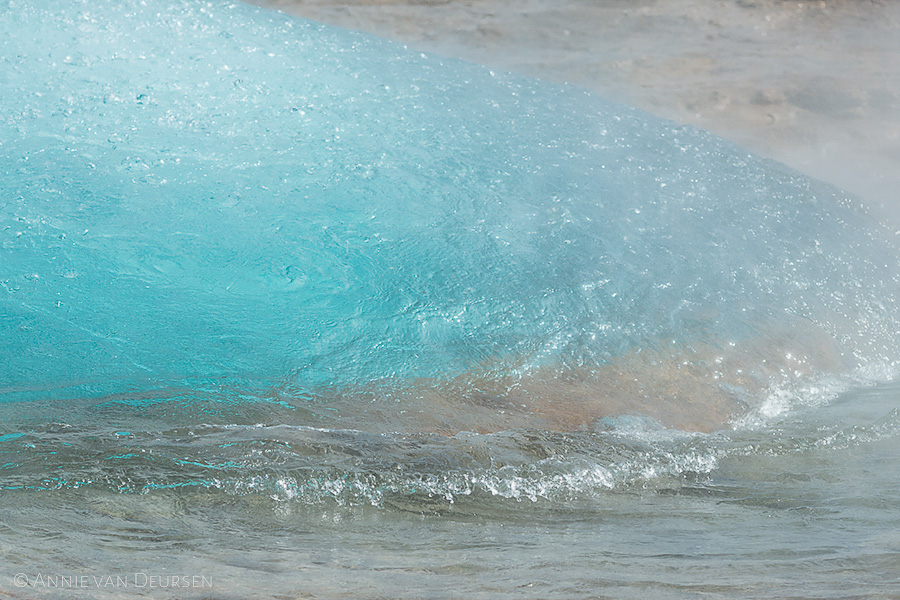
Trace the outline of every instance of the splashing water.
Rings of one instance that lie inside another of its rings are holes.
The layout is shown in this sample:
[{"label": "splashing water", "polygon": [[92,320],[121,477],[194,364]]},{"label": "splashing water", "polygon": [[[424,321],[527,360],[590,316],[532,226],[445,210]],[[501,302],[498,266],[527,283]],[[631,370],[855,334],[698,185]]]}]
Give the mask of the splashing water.
[{"label": "splashing water", "polygon": [[[632,494],[709,495],[727,503],[755,497],[753,462],[895,444],[900,424],[890,402],[852,424],[828,419],[849,397],[895,375],[898,341],[897,235],[840,192],[698,130],[676,125],[582,92],[405,50],[395,44],[235,4],[185,1],[97,2],[10,2],[0,18],[0,169],[0,413],[0,456],[6,523],[30,523],[29,498],[53,499],[48,513],[63,521],[70,506],[89,507],[91,525],[75,531],[68,542],[94,547],[93,562],[111,564],[90,533],[102,518],[144,521],[155,532],[164,521],[200,511],[194,525],[223,510],[255,536],[262,527],[302,528],[322,506],[350,519],[375,511],[509,520],[511,505],[578,509]],[[209,532],[197,544],[209,554],[227,538]],[[133,496],[175,507],[127,506]]]}]

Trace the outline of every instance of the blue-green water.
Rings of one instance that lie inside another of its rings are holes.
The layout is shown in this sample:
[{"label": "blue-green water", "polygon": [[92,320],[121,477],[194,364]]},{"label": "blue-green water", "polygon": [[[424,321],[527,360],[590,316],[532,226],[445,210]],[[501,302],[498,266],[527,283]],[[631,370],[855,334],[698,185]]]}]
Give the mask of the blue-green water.
[{"label": "blue-green water", "polygon": [[897,439],[898,253],[896,232],[838,191],[697,130],[682,127],[585,93],[405,50],[394,44],[234,3],[150,0],[145,2],[8,3],[0,15],[0,337],[0,590],[16,597],[109,597],[151,593],[159,597],[670,597],[891,597],[898,583]]}]

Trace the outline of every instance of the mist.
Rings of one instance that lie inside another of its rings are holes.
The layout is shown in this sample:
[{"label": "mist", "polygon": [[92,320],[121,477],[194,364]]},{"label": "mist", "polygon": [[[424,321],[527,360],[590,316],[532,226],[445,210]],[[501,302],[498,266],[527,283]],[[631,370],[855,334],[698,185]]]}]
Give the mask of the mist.
[{"label": "mist", "polygon": [[900,220],[900,3],[848,0],[783,2],[778,0],[734,0],[725,2],[622,0],[533,0],[511,3],[495,0],[448,1],[321,0],[257,0],[258,4],[333,25],[370,32],[408,44],[412,48],[466,60],[559,83],[569,83],[672,120],[706,129],[761,155],[782,162],[806,174],[838,186],[878,212]]}]

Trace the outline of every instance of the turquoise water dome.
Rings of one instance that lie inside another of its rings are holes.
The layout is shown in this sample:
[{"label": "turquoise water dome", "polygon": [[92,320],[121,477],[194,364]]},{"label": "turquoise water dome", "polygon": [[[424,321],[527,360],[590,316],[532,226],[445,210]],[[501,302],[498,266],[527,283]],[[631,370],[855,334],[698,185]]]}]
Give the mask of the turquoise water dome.
[{"label": "turquoise water dome", "polygon": [[394,43],[228,2],[158,1],[12,2],[0,15],[0,333],[0,400],[99,401],[113,397],[143,399],[170,394],[276,395],[291,402],[328,403],[342,397],[428,403],[431,392],[449,386],[462,398],[555,396],[555,381],[581,399],[606,388],[621,401],[613,412],[629,412],[625,396],[640,397],[639,414],[702,386],[747,408],[774,382],[890,365],[898,359],[898,253],[895,234],[837,191],[708,134],[608,102],[577,88],[553,85],[409,50]]}]

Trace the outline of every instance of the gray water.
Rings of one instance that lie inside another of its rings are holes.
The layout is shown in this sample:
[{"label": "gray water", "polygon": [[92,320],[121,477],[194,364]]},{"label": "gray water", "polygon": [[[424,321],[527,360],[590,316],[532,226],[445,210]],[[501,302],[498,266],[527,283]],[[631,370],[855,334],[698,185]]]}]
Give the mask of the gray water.
[{"label": "gray water", "polygon": [[[642,598],[896,598],[900,581],[900,509],[897,502],[900,413],[896,407],[900,387],[892,383],[843,393],[826,404],[794,411],[766,425],[709,434],[675,434],[663,431],[563,434],[533,431],[503,434],[503,441],[472,434],[445,441],[415,461],[393,465],[421,489],[385,492],[375,501],[341,491],[342,479],[330,481],[332,491],[315,498],[287,498],[274,486],[265,493],[236,493],[225,488],[192,486],[124,493],[87,485],[80,489],[4,492],[2,509],[4,588],[13,597],[126,597],[146,593],[151,597],[493,598]],[[493,449],[495,487],[424,482],[451,476],[454,468],[441,446]],[[291,455],[284,430],[278,437],[243,431],[231,436],[245,458],[256,453],[256,472],[284,479]],[[620,478],[615,484],[568,468],[559,479],[524,468],[518,486],[501,482],[502,463],[521,464],[526,453],[538,466],[549,459],[590,469],[603,464]],[[181,432],[147,450],[199,463],[212,445],[222,448],[214,432]],[[344,463],[358,465],[360,479],[376,480],[369,457],[344,445]],[[92,440],[97,466],[115,432],[100,425],[81,439]],[[55,589],[52,576],[89,575],[88,589]],[[401,439],[375,453],[396,453],[430,444],[428,439]],[[200,586],[185,590],[149,586],[170,584],[173,576]],[[15,572],[27,575],[32,587],[18,589],[11,585]],[[117,577],[118,587],[96,588],[94,578]],[[321,445],[320,453],[341,452],[337,447]]]}]

